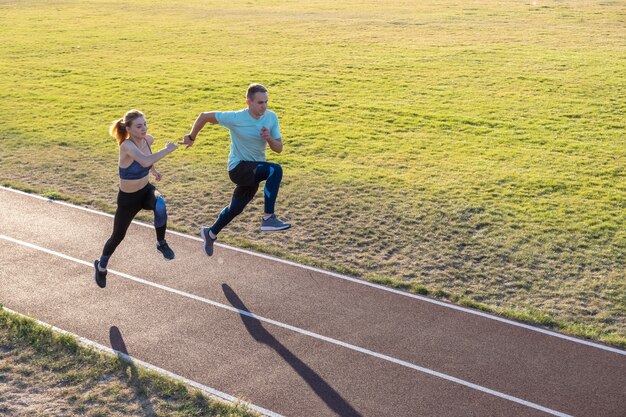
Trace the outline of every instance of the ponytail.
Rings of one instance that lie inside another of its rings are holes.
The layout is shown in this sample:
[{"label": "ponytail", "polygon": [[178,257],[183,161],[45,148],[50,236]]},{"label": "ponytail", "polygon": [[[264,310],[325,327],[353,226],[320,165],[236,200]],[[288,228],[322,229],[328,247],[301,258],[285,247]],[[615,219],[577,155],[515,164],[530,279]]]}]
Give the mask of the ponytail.
[{"label": "ponytail", "polygon": [[110,127],[109,131],[110,135],[114,137],[117,141],[118,145],[121,145],[129,136],[127,129],[127,127],[131,126],[133,121],[138,118],[144,117],[143,113],[138,110],[133,110],[128,111],[123,118],[113,121]]},{"label": "ponytail", "polygon": [[114,137],[117,141],[119,146],[128,136],[128,132],[126,130],[126,126],[124,120],[124,118],[120,118],[112,123],[109,130],[110,135]]}]

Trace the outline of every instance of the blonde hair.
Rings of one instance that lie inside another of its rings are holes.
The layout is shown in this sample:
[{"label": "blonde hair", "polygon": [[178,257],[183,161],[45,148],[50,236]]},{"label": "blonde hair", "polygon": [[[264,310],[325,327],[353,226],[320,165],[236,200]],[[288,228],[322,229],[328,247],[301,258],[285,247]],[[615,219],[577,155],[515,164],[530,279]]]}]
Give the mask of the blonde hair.
[{"label": "blonde hair", "polygon": [[113,121],[110,127],[109,131],[110,135],[114,137],[117,141],[119,146],[130,136],[126,128],[131,126],[134,120],[145,116],[141,111],[133,109],[128,111],[123,118]]}]

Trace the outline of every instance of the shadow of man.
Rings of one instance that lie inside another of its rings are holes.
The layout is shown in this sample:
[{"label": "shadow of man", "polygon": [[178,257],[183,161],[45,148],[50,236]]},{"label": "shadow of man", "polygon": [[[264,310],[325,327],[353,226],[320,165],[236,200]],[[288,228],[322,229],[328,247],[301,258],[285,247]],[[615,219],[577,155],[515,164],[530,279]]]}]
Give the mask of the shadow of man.
[{"label": "shadow of man", "polygon": [[257,319],[248,315],[251,314],[245,305],[232,288],[225,284],[222,285],[224,294],[233,307],[237,308],[240,312],[240,316],[247,330],[255,340],[270,347],[278,353],[300,376],[327,405],[331,409],[340,416],[351,417],[361,417],[361,415],[326,382],[313,370],[284,346],[269,332],[264,328],[262,323]]},{"label": "shadow of man", "polygon": [[155,412],[149,398],[138,374],[137,368],[132,359],[129,355],[123,338],[119,328],[111,325],[109,333],[111,347],[116,352],[123,370],[131,378],[128,380],[128,384],[135,392],[135,394],[146,416],[154,416]]}]

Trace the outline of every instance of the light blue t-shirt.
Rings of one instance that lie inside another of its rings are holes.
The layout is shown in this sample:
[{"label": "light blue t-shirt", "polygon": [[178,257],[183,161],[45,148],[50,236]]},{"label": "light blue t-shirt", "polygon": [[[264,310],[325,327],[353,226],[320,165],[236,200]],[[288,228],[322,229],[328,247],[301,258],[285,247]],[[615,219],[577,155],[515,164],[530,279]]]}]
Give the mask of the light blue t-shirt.
[{"label": "light blue t-shirt", "polygon": [[258,119],[254,119],[249,113],[248,109],[246,108],[239,111],[215,112],[215,116],[219,124],[229,129],[231,140],[228,167],[229,171],[236,167],[239,162],[244,161],[266,161],[266,147],[267,143],[261,136],[260,132],[263,127],[269,128],[272,139],[277,139],[281,138],[277,115],[272,111],[268,110]]}]

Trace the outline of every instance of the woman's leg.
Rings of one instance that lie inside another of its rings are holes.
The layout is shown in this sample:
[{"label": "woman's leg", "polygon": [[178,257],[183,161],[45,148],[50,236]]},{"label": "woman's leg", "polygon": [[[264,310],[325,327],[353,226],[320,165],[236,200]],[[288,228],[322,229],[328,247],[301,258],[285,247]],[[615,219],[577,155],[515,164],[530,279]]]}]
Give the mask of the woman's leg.
[{"label": "woman's leg", "polygon": [[143,208],[154,212],[154,224],[156,233],[157,243],[156,248],[167,260],[171,260],[175,258],[175,254],[166,242],[165,237],[167,226],[167,212],[165,202],[159,191],[151,184],[148,185],[149,189],[144,197]]},{"label": "woman's leg", "polygon": [[148,184],[149,189],[148,189],[143,199],[142,204],[143,209],[154,211],[154,224],[158,243],[159,242],[164,241],[167,227],[167,212],[165,202],[159,191],[152,184]]},{"label": "woman's leg", "polygon": [[124,204],[124,202],[120,203],[121,198],[118,197],[118,207],[117,207],[114,219],[114,225],[112,234],[105,244],[99,264],[101,268],[106,269],[110,256],[112,255],[125,236],[129,226],[136,215],[141,209],[141,205],[137,204]]}]

